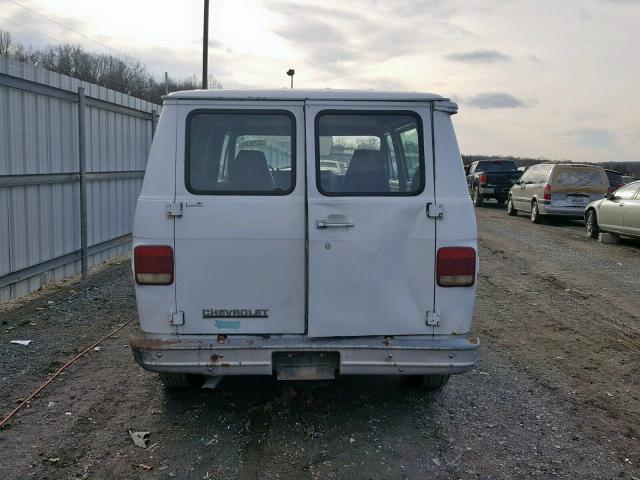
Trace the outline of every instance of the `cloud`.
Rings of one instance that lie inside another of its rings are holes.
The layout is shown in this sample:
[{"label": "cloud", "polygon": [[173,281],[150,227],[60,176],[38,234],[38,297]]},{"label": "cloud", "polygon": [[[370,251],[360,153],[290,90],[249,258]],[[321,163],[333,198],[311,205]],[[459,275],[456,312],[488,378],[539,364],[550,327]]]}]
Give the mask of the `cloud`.
[{"label": "cloud", "polygon": [[307,44],[316,42],[321,43],[339,44],[345,42],[345,36],[335,27],[328,22],[301,12],[299,21],[286,23],[274,29],[274,32],[292,43],[300,43]]},{"label": "cloud", "polygon": [[452,61],[478,63],[492,63],[510,61],[512,58],[508,55],[494,49],[479,49],[471,51],[451,53],[443,56],[446,59]]},{"label": "cloud", "polygon": [[592,149],[605,149],[612,148],[615,144],[615,135],[610,131],[605,129],[583,128],[569,132],[569,136],[573,137],[576,143],[581,146]]},{"label": "cloud", "polygon": [[361,18],[360,16],[350,11],[339,8],[333,8],[308,4],[301,4],[290,1],[268,0],[263,3],[270,9],[275,12],[279,12],[289,14],[297,14],[310,15],[316,18],[321,17],[328,19],[352,19],[350,20]]},{"label": "cloud", "polygon": [[493,109],[516,108],[520,108],[529,107],[531,103],[527,103],[507,93],[482,93],[469,98],[464,102],[471,106],[482,109]]},{"label": "cloud", "polygon": [[[270,30],[296,49],[300,56],[312,67],[319,67],[318,75],[328,78],[347,75],[354,76],[357,69],[361,71],[387,61],[419,54],[425,51],[425,45],[435,45],[438,41],[473,36],[471,32],[447,20],[450,4],[441,0],[401,0],[392,4],[378,0],[365,1],[357,0],[347,4],[334,6],[317,6],[289,1],[268,0],[265,5],[279,17],[279,23]],[[429,23],[429,28],[424,28],[424,14],[427,10],[440,20]]]},{"label": "cloud", "polygon": [[621,5],[640,5],[640,0],[602,0],[607,2],[608,3],[613,3]]},{"label": "cloud", "polygon": [[[233,53],[233,50],[227,46],[227,45],[222,42],[215,40],[209,39],[208,44],[209,49],[216,50],[220,50],[224,51],[228,53]],[[199,44],[202,44],[202,39],[200,39]]]}]

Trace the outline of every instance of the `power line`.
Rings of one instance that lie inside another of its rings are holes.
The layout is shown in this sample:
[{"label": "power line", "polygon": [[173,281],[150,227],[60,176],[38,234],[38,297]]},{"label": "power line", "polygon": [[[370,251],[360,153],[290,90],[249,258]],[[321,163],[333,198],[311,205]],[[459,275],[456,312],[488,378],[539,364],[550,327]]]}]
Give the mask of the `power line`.
[{"label": "power line", "polygon": [[0,16],[3,19],[18,26],[30,31],[36,34],[54,41],[60,43],[64,44],[65,42],[40,32],[32,28],[26,26],[20,23],[3,16]]},{"label": "power line", "polygon": [[[45,19],[93,42],[111,51],[116,53],[124,58],[131,58],[130,55],[118,50],[98,41],[87,35],[72,28],[37,11],[29,7],[23,5],[13,0],[8,0],[8,1]],[[68,42],[55,39],[54,38],[4,17],[1,17],[11,22],[35,33],[43,36],[63,44]],[[163,62],[154,57],[147,57],[152,61],[159,63]],[[145,65],[153,71],[155,69]]]},{"label": "power line", "polygon": [[8,0],[8,1],[45,19],[74,33],[83,37],[105,48],[125,57],[128,55],[124,53],[100,42],[85,34],[74,29],[35,10],[29,7],[23,5],[13,0]]},{"label": "power line", "polygon": [[[0,19],[1,18],[7,21],[41,36],[59,43],[64,45],[65,42],[40,32],[32,28],[26,26],[20,23],[0,15]],[[128,92],[130,88],[130,85],[127,85],[114,79],[110,79],[109,81],[115,83],[121,87],[125,87],[121,91],[130,95]],[[13,68],[19,71],[20,70],[11,65],[8,65],[9,68]]]}]

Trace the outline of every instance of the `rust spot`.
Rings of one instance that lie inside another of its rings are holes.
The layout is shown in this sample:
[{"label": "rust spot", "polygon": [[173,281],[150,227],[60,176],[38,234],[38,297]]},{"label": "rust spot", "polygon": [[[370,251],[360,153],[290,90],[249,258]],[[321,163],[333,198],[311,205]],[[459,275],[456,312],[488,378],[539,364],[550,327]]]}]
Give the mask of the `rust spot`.
[{"label": "rust spot", "polygon": [[479,338],[477,337],[472,337],[468,339],[469,343],[474,344],[479,344]]},{"label": "rust spot", "polygon": [[165,346],[172,345],[180,343],[180,340],[176,339],[152,339],[141,337],[131,336],[129,339],[130,346],[134,349],[147,350],[151,350],[164,347]]},{"label": "rust spot", "polygon": [[253,346],[255,344],[255,340],[251,339],[247,339],[249,340],[246,340],[246,345],[249,346]]},{"label": "rust spot", "polygon": [[218,335],[217,342],[219,344],[223,344],[225,343],[227,338],[226,335]]},{"label": "rust spot", "polygon": [[389,346],[391,343],[391,339],[389,337],[385,337],[383,341],[383,343],[385,346]]},{"label": "rust spot", "polygon": [[211,358],[212,362],[216,362],[220,359],[224,357],[224,355],[222,354],[217,354],[215,353],[211,355]]}]

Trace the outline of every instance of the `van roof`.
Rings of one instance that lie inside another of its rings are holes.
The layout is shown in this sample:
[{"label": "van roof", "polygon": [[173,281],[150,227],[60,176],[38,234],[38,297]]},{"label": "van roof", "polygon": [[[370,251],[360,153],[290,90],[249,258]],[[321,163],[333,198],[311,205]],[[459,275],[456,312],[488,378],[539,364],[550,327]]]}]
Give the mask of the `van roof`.
[{"label": "van roof", "polygon": [[391,91],[369,90],[323,89],[289,89],[255,90],[218,90],[210,89],[208,90],[195,90],[172,92],[164,98],[169,99],[213,99],[228,100],[232,99],[239,100],[352,100],[361,101],[439,101],[448,102],[449,99],[435,94],[420,92],[397,92]]}]

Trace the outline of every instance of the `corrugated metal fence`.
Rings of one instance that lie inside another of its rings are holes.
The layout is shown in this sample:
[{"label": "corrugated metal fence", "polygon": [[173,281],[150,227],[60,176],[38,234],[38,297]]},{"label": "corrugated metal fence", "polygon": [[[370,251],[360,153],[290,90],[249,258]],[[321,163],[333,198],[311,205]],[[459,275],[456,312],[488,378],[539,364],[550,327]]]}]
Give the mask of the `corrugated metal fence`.
[{"label": "corrugated metal fence", "polygon": [[[47,283],[79,272],[85,268],[128,251],[135,204],[141,185],[159,106],[118,92],[6,58],[0,56],[0,301],[16,298]],[[82,235],[84,206],[86,204],[86,235]],[[79,127],[79,117],[84,117],[84,135]],[[81,164],[86,157],[86,176]],[[86,193],[86,202],[81,199],[81,193]]]}]

